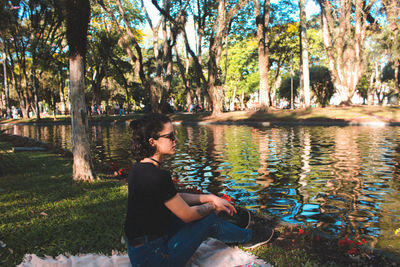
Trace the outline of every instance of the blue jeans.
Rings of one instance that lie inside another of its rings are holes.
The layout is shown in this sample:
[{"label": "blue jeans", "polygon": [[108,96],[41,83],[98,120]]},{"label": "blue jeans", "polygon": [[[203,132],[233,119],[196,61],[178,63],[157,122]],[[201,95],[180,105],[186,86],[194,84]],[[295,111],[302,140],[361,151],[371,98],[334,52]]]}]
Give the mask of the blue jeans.
[{"label": "blue jeans", "polygon": [[184,223],[177,218],[173,219],[165,236],[148,242],[141,246],[136,248],[133,246],[128,246],[128,253],[132,266],[184,266],[204,240],[209,237],[213,237],[226,243],[242,243],[250,240],[251,236],[251,230],[241,228],[222,219],[213,212],[201,220],[188,223]]}]

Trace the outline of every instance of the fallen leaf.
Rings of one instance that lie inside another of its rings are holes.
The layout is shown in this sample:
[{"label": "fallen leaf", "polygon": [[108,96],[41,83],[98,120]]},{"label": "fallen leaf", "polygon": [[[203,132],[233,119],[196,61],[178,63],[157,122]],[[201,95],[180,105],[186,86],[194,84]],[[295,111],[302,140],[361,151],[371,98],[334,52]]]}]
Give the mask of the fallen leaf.
[{"label": "fallen leaf", "polygon": [[29,211],[31,212],[29,213],[34,214],[34,211],[32,210]]},{"label": "fallen leaf", "polygon": [[8,249],[11,254],[13,254],[15,252],[10,248]]},{"label": "fallen leaf", "polygon": [[48,216],[48,214],[44,212],[41,212],[40,215],[44,216]]},{"label": "fallen leaf", "polygon": [[0,247],[2,248],[6,247],[6,244],[4,242],[0,241]]}]

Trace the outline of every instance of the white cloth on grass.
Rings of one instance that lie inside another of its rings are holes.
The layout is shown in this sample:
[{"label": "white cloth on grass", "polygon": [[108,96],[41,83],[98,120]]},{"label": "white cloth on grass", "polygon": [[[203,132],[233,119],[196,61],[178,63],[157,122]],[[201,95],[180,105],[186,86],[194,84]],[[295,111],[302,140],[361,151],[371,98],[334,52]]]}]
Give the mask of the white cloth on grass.
[{"label": "white cloth on grass", "polygon": [[[189,261],[186,267],[207,267],[211,266],[216,267],[222,267],[239,266],[243,265],[248,266],[261,266],[272,267],[272,265],[266,263],[262,260],[253,255],[242,250],[237,247],[232,248],[217,239],[209,238],[203,242]],[[18,267],[131,267],[129,257],[125,254],[118,254],[110,256],[106,256],[97,254],[87,254],[75,256],[71,255],[60,255],[54,258],[49,256],[43,257],[39,257],[34,254],[26,254],[23,261]]]}]

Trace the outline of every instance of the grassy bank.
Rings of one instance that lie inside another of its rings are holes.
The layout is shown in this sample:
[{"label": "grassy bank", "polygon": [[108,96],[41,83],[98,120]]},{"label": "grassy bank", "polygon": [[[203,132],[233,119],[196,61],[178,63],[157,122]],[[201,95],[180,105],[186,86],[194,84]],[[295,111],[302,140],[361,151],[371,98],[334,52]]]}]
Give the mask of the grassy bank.
[{"label": "grassy bank", "polygon": [[[304,122],[310,121],[313,122],[346,122],[350,123],[365,122],[400,122],[400,107],[376,106],[353,106],[351,107],[334,107],[290,110],[278,110],[272,109],[265,112],[245,111],[225,112],[215,117],[210,116],[210,112],[202,112],[195,114],[184,112],[178,112],[170,115],[173,120],[179,122],[193,122],[206,121],[210,122],[221,121],[241,122],[245,121],[274,122],[278,121],[287,122],[299,121]],[[52,117],[41,118],[39,121],[34,118],[30,119],[20,119],[16,120],[10,119],[0,119],[0,123],[36,123],[34,122],[48,123],[59,122],[70,123],[70,116],[57,116],[56,118]],[[89,122],[113,122],[130,120],[142,115],[141,113],[119,116],[110,115],[94,116],[89,117]]]},{"label": "grassy bank", "polygon": [[[1,149],[0,160],[3,174],[0,178],[0,212],[1,216],[0,227],[0,266],[14,266],[22,261],[24,254],[29,253],[54,256],[67,253],[73,254],[95,252],[110,254],[112,250],[124,250],[125,246],[121,242],[122,230],[127,194],[127,189],[124,183],[115,181],[101,181],[93,183],[76,183],[72,181],[72,173],[71,160],[60,157],[56,157],[52,154],[43,152],[23,152],[15,154],[7,154],[3,152],[9,149],[8,144],[1,143]],[[7,165],[2,161],[7,157]]]},{"label": "grassy bank", "polygon": [[[125,246],[121,241],[123,234],[123,222],[126,208],[127,188],[125,181],[106,180],[89,183],[78,183],[71,180],[72,172],[71,159],[57,156],[47,152],[30,152],[10,153],[10,144],[0,140],[0,212],[1,216],[0,227],[0,266],[14,266],[22,262],[24,254],[31,253],[41,256],[46,255],[55,256],[68,253],[75,255],[81,253],[102,253],[110,256],[113,250],[126,252]],[[322,240],[315,241],[315,235],[310,239],[310,235],[305,234],[299,235],[299,229],[278,227],[282,235],[273,243],[251,252],[256,254],[264,260],[277,266],[392,266],[393,261],[367,252],[367,257],[351,258],[346,254],[347,248],[338,248],[335,240]]]}]

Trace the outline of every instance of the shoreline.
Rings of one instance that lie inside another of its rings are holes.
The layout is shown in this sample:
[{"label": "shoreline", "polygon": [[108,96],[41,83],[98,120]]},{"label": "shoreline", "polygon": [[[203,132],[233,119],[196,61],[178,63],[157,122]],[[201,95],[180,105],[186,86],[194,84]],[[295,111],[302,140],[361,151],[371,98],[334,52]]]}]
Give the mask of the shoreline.
[{"label": "shoreline", "polygon": [[[300,126],[358,126],[377,127],[400,126],[400,107],[388,106],[354,106],[350,107],[333,107],[308,109],[280,110],[273,109],[266,111],[254,111],[250,110],[223,112],[218,115],[214,116],[209,112],[200,112],[196,113],[186,112],[176,112],[168,115],[175,125],[243,125],[261,127]],[[34,118],[28,119],[0,119],[0,126],[25,125],[43,126],[58,125],[71,125],[71,120],[70,116],[59,115],[56,117],[45,117],[38,120]],[[99,116],[95,115],[88,117],[88,125],[111,125],[123,123],[128,123],[133,120],[144,115],[146,113],[132,113],[125,115],[103,115]]]},{"label": "shoreline", "polygon": [[[349,121],[337,120],[339,121],[331,120],[326,121],[308,120],[286,121],[278,121],[274,120],[268,121],[246,120],[241,120],[235,121],[231,120],[211,121],[213,120],[203,121],[190,121],[174,120],[171,122],[175,125],[184,126],[192,126],[215,125],[237,125],[244,126],[267,127],[294,126],[327,126],[325,127],[334,126],[350,126],[373,127],[393,127],[400,126],[400,122],[369,121]],[[4,123],[0,123],[0,126],[31,125],[34,126],[42,126],[65,125],[71,125],[71,122],[63,121],[55,121],[53,122],[22,122]],[[105,125],[129,124],[131,120],[119,120],[115,121],[89,121],[88,126]]]}]

